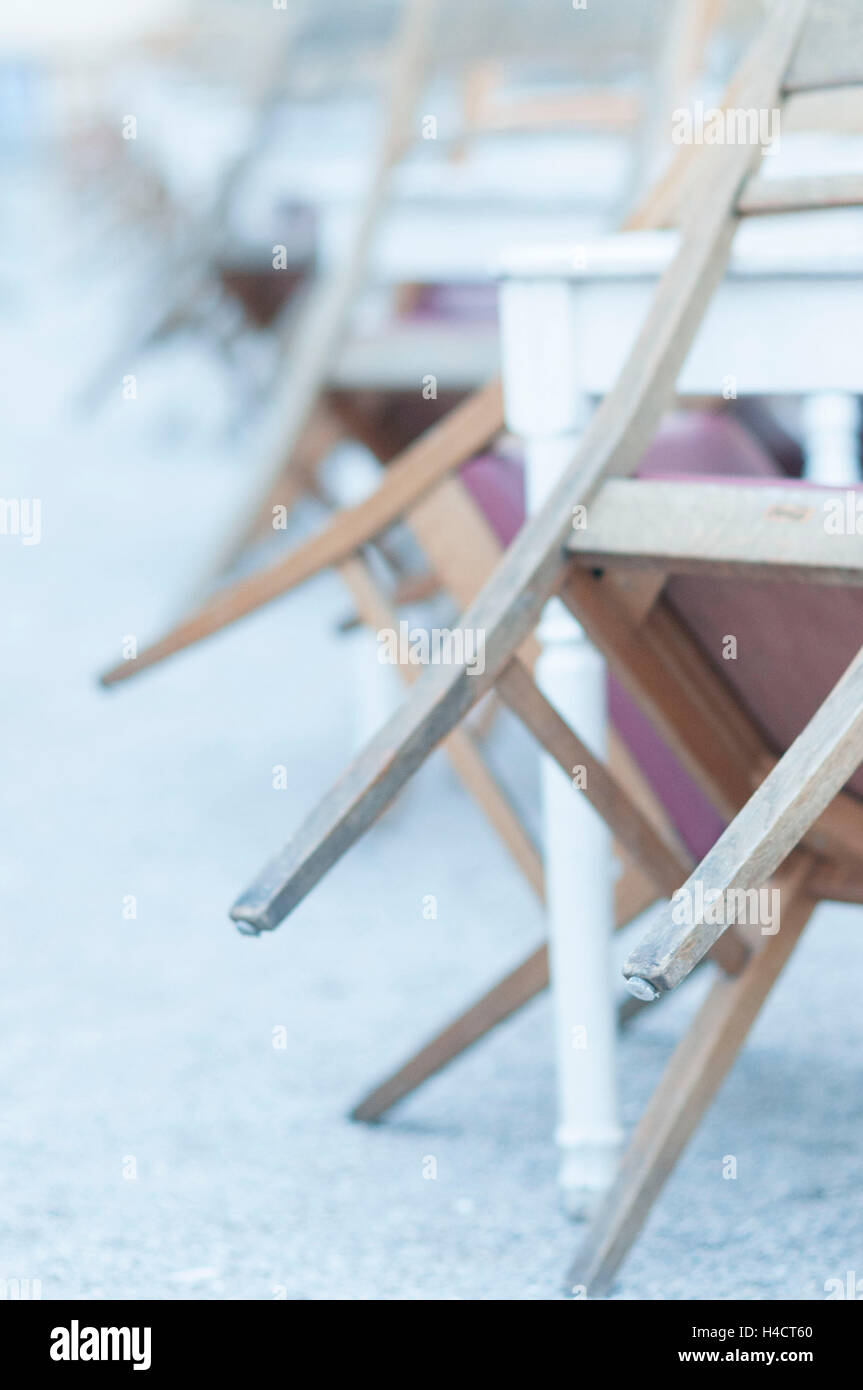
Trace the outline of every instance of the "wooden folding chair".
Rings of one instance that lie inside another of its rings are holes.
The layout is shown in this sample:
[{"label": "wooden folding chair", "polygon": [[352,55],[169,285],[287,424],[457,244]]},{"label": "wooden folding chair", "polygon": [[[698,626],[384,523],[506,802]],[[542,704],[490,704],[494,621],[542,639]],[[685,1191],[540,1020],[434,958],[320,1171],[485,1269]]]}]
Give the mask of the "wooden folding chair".
[{"label": "wooden folding chair", "polygon": [[[683,767],[649,730],[620,682],[612,682],[609,692],[609,769],[662,838],[673,847],[680,863],[698,853],[722,828],[715,812]],[[375,1120],[546,988],[549,982],[548,950],[544,944],[512,971],[358,1102],[351,1117],[363,1121]],[[639,475],[717,472],[767,478],[776,477],[777,467],[744,430],[725,415],[693,412],[663,431],[640,463]],[[614,888],[617,927],[626,925],[663,892],[662,883],[618,842],[618,849],[628,868]],[[655,575],[650,569],[634,569],[627,574],[627,602],[652,605],[655,597]],[[618,1021],[625,1025],[639,1009],[638,999],[624,996],[618,1007]],[[570,769],[579,761],[574,751]],[[661,783],[662,799],[654,790]]]},{"label": "wooden folding chair", "polygon": [[[409,522],[447,589],[463,604],[470,601],[492,567],[500,548],[463,488],[452,482],[438,483],[431,489],[423,469],[427,458],[445,471],[461,459],[465,442],[472,452],[480,438],[473,428],[496,431],[503,419],[499,391],[495,385],[453,413],[452,420],[431,431],[416,449],[410,449],[392,471],[401,491],[393,489],[397,503],[400,496]],[[356,1107],[355,1118],[376,1119],[385,1109],[460,1052],[495,1023],[525,1003],[548,983],[547,951],[543,947]],[[543,873],[539,855],[503,790],[484,761],[471,731],[466,729],[447,742],[447,750],[461,780],[475,798],[535,892],[543,897]],[[361,539],[369,541],[390,517],[384,504],[391,482],[386,478],[377,499],[336,520],[336,530],[347,520],[357,520],[352,556],[339,569],[354,594],[359,612],[378,626],[395,626],[391,603],[375,583],[358,548]],[[141,653],[137,661],[122,664],[105,678],[110,683],[207,634],[211,617],[217,615],[219,625],[273,595],[253,577],[254,583],[243,581],[219,597],[218,615],[209,605],[162,643]],[[626,868],[615,889],[616,918],[621,926],[656,898],[654,882],[624,850]],[[611,764],[658,830],[668,838],[675,834],[621,743],[612,735]],[[303,548],[296,554],[294,567],[275,566],[284,577],[279,586],[285,588],[302,576]],[[665,204],[670,208],[674,179],[662,180]],[[638,1005],[632,999],[621,1005],[620,1016],[624,1022]],[[685,172],[690,159],[688,150],[675,166]],[[687,76],[691,81],[692,46],[687,45]],[[311,556],[323,553],[315,540],[306,549]],[[668,67],[669,43],[665,38],[662,67]],[[374,436],[364,441],[385,456]],[[231,609],[231,596],[241,599],[240,612]],[[411,482],[416,496],[401,486]],[[415,470],[408,481],[408,464]]]},{"label": "wooden folding chair", "polygon": [[[811,495],[768,499],[755,487],[721,487],[707,508],[690,495],[674,535],[662,522],[672,494],[659,497],[654,536],[644,522],[648,483],[628,482],[671,399],[678,373],[724,269],[741,214],[863,202],[863,180],[792,180],[766,198],[756,174],[761,148],[741,143],[703,147],[677,252],[621,374],[593,417],[572,464],[541,511],[526,525],[462,622],[485,635],[486,666],[481,675],[460,664],[428,668],[408,701],[372,741],[285,849],[236,903],[231,915],[243,931],[274,929],[377,818],[428,754],[493,685],[561,765],[587,768],[585,795],[670,896],[684,886],[696,909],[680,926],[672,903],[626,966],[637,994],[650,999],[679,982],[708,951],[715,953],[723,972],[639,1125],[615,1187],[592,1229],[571,1281],[595,1293],[607,1288],[670,1169],[724,1076],[819,897],[863,901],[860,851],[863,810],[847,786],[863,756],[863,651],[787,748],[788,731],[770,730],[775,707],[744,702],[685,625],[673,596],[658,598],[668,573],[720,572],[749,600],[754,578],[833,587],[831,597],[861,583],[863,561],[855,535],[828,536]],[[589,753],[540,693],[516,654],[554,593],[569,607],[730,825],[693,874],[682,874],[680,859],[647,827],[628,793]],[[770,110],[792,93],[863,83],[863,18],[850,0],[784,0],[773,7],[737,76],[735,94],[741,109]],[[740,921],[739,896],[771,880],[781,893],[782,928],[767,936]],[[637,617],[622,599],[616,567],[647,564],[656,595]],[[702,905],[716,894],[729,906],[718,929]],[[853,648],[863,639],[858,608],[842,633]],[[574,538],[570,519],[583,506],[596,521]],[[687,538],[690,517],[713,514],[718,522]],[[815,622],[822,634],[830,624],[830,609]]]},{"label": "wooden folding chair", "polygon": [[[492,439],[503,427],[503,410],[498,382],[469,400],[392,465],[371,509],[364,503],[353,512],[362,528],[337,567],[352,594],[360,619],[375,628],[397,626],[393,602],[376,580],[360,547],[375,537],[390,518],[385,502],[393,481],[399,507],[444,588],[463,606],[473,598],[503,552],[500,542],[463,485],[445,475]],[[478,804],[535,893],[542,899],[544,890],[541,857],[506,792],[483,757],[474,731],[464,728],[447,741],[446,750],[460,780]],[[341,434],[358,430],[332,392],[323,395],[300,433],[289,470],[281,472],[264,508],[268,515],[274,499],[313,485],[315,464]],[[427,5],[416,15],[409,9],[394,68],[394,103],[387,119],[387,169],[391,165],[410,103],[409,92],[417,80],[417,53],[423,31],[415,26],[430,23]],[[213,607],[208,603],[161,642],[141,652],[137,659],[121,663],[104,678],[106,685],[125,678],[204,635]],[[263,600],[267,582],[279,575],[277,593],[291,585],[280,564],[254,576],[254,593],[244,579],[217,595],[219,627]],[[650,881],[628,860],[615,892],[618,923],[623,925],[655,898]],[[364,429],[360,421],[360,437],[379,457],[387,459],[394,453],[385,428]],[[351,284],[356,288],[371,229],[369,223],[363,246],[354,246]],[[299,392],[308,404],[319,389],[326,353],[321,339],[321,354],[311,354],[318,373],[313,393]],[[325,334],[331,352],[338,324],[328,320]],[[380,172],[374,206],[382,206],[384,172]],[[669,34],[664,35],[661,66],[668,64]],[[425,456],[435,463],[435,471],[426,477],[422,466]],[[350,297],[338,296],[342,317],[347,311]],[[295,556],[301,577],[304,547]],[[634,1007],[628,1002],[622,1015],[629,1018]],[[525,648],[525,659],[533,661],[533,649]],[[411,677],[413,668],[402,668],[402,676]],[[335,524],[352,519],[348,511]],[[631,768],[630,781],[638,774]]]}]

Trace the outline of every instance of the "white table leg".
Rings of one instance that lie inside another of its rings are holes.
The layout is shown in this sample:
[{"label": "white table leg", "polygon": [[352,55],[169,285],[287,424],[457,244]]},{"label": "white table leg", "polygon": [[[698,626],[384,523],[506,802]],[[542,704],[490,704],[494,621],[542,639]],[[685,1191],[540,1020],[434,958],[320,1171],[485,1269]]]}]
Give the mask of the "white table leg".
[{"label": "white table leg", "polygon": [[[611,943],[613,927],[613,859],[610,833],[578,788],[579,770],[569,780],[550,758],[542,757],[542,778],[546,887],[558,1082],[558,1125],[555,1138],[561,1151],[560,1185],[565,1208],[574,1217],[586,1216],[613,1180],[621,1142],[615,1068],[615,1016]],[[573,455],[587,410],[579,395],[572,353],[571,289],[565,281],[526,282],[507,279],[501,289],[502,360],[508,426],[525,441],[529,511],[540,506]],[[542,690],[596,754],[604,758],[606,741],[606,675],[604,661],[557,599],[546,606],[539,632],[542,652],[535,675]]]},{"label": "white table leg", "polygon": [[810,481],[826,485],[851,486],[860,482],[860,406],[858,397],[846,392],[820,392],[804,399],[801,415],[805,461],[805,476]]}]

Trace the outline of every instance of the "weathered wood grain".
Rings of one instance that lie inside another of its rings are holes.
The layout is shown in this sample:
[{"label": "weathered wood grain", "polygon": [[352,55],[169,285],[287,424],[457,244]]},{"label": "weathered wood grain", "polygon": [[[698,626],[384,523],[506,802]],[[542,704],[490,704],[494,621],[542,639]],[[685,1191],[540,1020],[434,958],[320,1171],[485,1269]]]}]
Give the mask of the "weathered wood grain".
[{"label": "weathered wood grain", "polygon": [[215,633],[280,596],[330,566],[338,565],[393,523],[443,477],[478,452],[498,434],[504,423],[500,382],[495,379],[426,432],[389,467],[380,487],[366,500],[337,514],[322,530],[283,559],[223,589],[131,660],[120,662],[101,677],[102,685],[114,685]]},{"label": "weathered wood grain", "polygon": [[720,976],[675,1050],[660,1083],[653,1094],[627,1148],[617,1178],[591,1225],[566,1282],[567,1291],[599,1298],[608,1293],[618,1269],[642,1227],[654,1201],[729,1070],[769,992],[791,954],[814,909],[815,901],[800,885],[799,875],[785,883],[786,904],[781,931],[752,956],[743,972],[736,977]]},{"label": "weathered wood grain", "polygon": [[[632,473],[655,431],[706,307],[725,270],[737,222],[734,208],[741,184],[761,155],[758,147],[705,147],[697,218],[688,225],[674,261],[662,278],[651,310],[615,386],[594,415],[575,458],[541,511],[524,527],[497,572],[464,617],[462,625],[485,633],[486,669],[482,675],[471,675],[466,667],[429,668],[410,699],[365,750],[284,851],[266,869],[232,909],[234,919],[255,931],[274,928],[375,819],[434,747],[486,691],[533,628],[547,599],[561,585],[566,569],[563,554],[574,506],[589,502],[606,475]],[[741,89],[746,105],[770,105],[775,99],[806,10],[805,0],[791,0],[772,12],[744,61]]]},{"label": "weathered wood grain", "polygon": [[722,934],[726,926],[704,919],[696,892],[699,883],[706,895],[721,894],[725,921],[734,923],[737,903],[728,894],[760,887],[772,875],[863,760],[863,652],[862,648],[825,701],[683,886],[691,895],[694,911],[684,923],[675,922],[673,904],[666,907],[626,961],[623,974],[629,979],[644,980],[661,992],[677,986]]},{"label": "weathered wood grain", "polygon": [[573,796],[584,795],[634,861],[648,873],[664,896],[670,896],[688,877],[694,865],[692,858],[682,847],[665,839],[646,815],[636,805],[622,785],[575,733],[535,684],[530,674],[518,660],[514,660],[500,673],[496,685],[499,695],[521,720],[568,778],[576,766],[584,768],[584,787],[573,791]]},{"label": "weathered wood grain", "polygon": [[[476,738],[467,726],[453,730],[442,746],[462,785],[478,806],[541,902],[545,892],[542,858],[535,844],[525,828],[508,794],[484,759]],[[353,556],[339,567],[339,572],[356,600],[357,609],[364,623],[375,632],[384,629],[398,630],[398,618],[363,557]],[[416,680],[417,668],[409,665],[397,667],[402,680],[410,687]]]},{"label": "weathered wood grain", "polygon": [[[574,766],[582,766],[585,771],[585,787],[572,795],[584,795],[611,830],[632,860],[646,872],[663,895],[669,898],[689,874],[687,867],[694,863],[688,852],[676,843],[665,839],[629,795],[626,789],[576,735],[534,683],[529,673],[518,660],[513,660],[498,677],[497,689],[501,697],[520,718],[567,776],[571,776]],[[736,973],[742,968],[749,950],[739,937],[735,937],[728,951],[721,951],[716,959],[729,973]]]},{"label": "weathered wood grain", "polygon": [[[405,515],[405,523],[412,532],[449,593],[461,609],[467,608],[494,571],[504,552],[487,519],[463,483],[458,478],[448,477],[434,487]],[[531,634],[520,649],[520,657],[532,668],[539,654],[538,640]]]},{"label": "weathered wood grain", "polygon": [[[620,679],[725,820],[736,814],[778,760],[727,684],[722,680],[690,634],[664,601],[655,603],[644,623],[634,623],[618,600],[613,574],[600,581],[574,568],[567,577],[560,594]],[[844,791],[823,811],[804,839],[815,854],[853,867],[858,865],[863,837],[863,805]]]},{"label": "weathered wood grain", "polygon": [[657,566],[667,573],[703,573],[827,584],[863,585],[863,544],[854,530],[835,535],[825,528],[828,507],[837,506],[844,518],[848,489],[804,487],[785,484],[748,486],[731,483],[616,479],[607,481],[590,508],[587,527],[573,532],[566,548],[580,566]]},{"label": "weathered wood grain", "polygon": [[572,568],[560,594],[614,672],[721,815],[729,820],[745,802],[753,790],[748,771],[754,760],[770,756],[764,742],[732,697],[724,691],[723,708],[718,709],[713,698],[717,682],[715,672],[708,667],[663,601],[655,604],[645,622],[636,625],[617,601],[607,578],[600,580]]}]

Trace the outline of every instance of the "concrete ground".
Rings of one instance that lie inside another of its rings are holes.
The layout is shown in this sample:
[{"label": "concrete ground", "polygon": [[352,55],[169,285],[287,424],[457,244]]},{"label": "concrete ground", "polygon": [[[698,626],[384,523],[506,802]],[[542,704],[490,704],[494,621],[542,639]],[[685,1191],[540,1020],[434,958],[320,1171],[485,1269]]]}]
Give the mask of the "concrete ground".
[{"label": "concrete ground", "polygon": [[[246,490],[242,450],[206,425],[222,406],[222,379],[193,345],[179,345],[140,365],[138,400],[110,399],[92,419],[74,408],[73,389],[106,350],[111,298],[85,283],[68,292],[69,263],[56,205],[32,188],[7,199],[0,362],[5,389],[3,497],[41,497],[44,533],[38,546],[0,536],[3,755],[0,1185],[0,1279],[40,1279],[44,1298],[556,1299],[579,1234],[557,1206],[553,1136],[555,1110],[548,999],[539,1000],[373,1129],[351,1125],[345,1112],[364,1089],[542,938],[541,914],[441,758],[429,764],[395,808],[278,932],[260,941],[241,938],[226,918],[233,898],[311,806],[350,756],[353,686],[337,621],[349,607],[337,578],[324,576],[223,635],[108,695],[94,685],[95,670],[117,658],[125,635],[146,639],[174,614]],[[863,1052],[861,913],[833,907],[819,912],[719,1098],[667,1186],[613,1293],[618,1299],[823,1299],[826,1281],[863,1268],[860,1058]],[[698,982],[633,1024],[620,1043],[624,1121],[631,1126],[696,1003]],[[493,744],[498,765],[533,814],[532,754],[521,732],[502,724]],[[436,921],[421,913],[426,894],[438,898]],[[274,766],[287,768],[287,789],[273,789]],[[726,1156],[737,1159],[737,1179],[722,1178]]]}]

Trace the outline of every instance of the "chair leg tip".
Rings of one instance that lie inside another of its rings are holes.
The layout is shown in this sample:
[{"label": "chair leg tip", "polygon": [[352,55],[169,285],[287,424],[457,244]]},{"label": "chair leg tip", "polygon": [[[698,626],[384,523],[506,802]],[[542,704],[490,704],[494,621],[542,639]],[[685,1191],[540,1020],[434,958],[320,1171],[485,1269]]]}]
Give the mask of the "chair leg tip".
[{"label": "chair leg tip", "polygon": [[636,999],[646,1002],[653,1002],[659,998],[661,992],[650,981],[639,975],[634,975],[626,978],[626,986],[629,991]]},{"label": "chair leg tip", "polygon": [[360,1102],[348,1112],[347,1118],[354,1123],[370,1125],[381,1123],[384,1112],[366,1102]]}]

